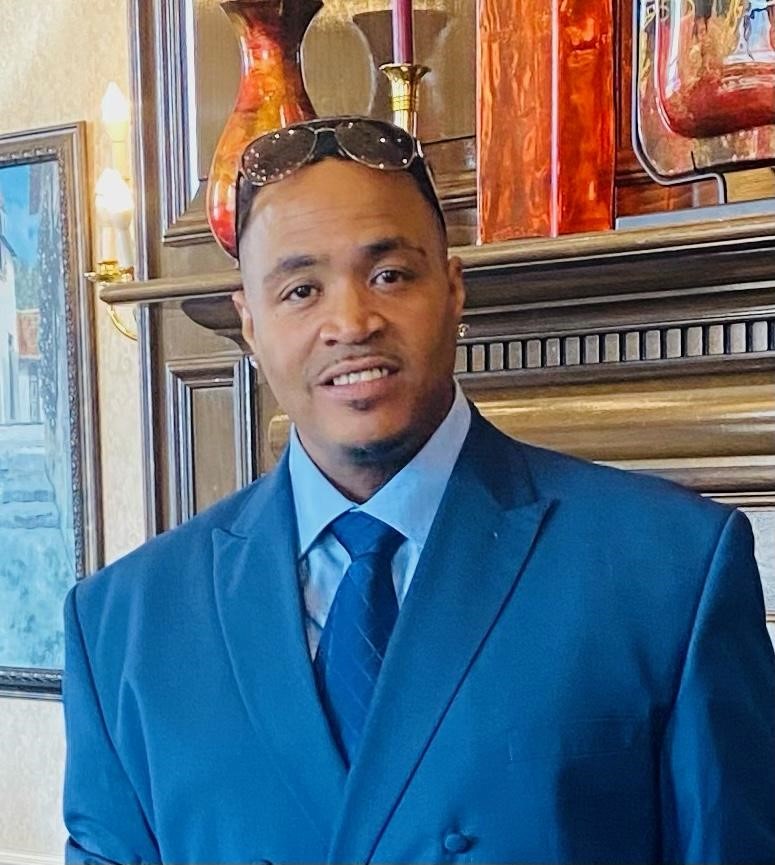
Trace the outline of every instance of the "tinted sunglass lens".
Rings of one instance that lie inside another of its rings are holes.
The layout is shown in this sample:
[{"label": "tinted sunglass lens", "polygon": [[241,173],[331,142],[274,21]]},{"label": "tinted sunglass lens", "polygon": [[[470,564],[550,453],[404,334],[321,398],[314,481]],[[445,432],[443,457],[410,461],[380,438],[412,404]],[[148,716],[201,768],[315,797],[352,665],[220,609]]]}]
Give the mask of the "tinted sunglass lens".
[{"label": "tinted sunglass lens", "polygon": [[282,129],[259,138],[249,145],[243,156],[242,162],[244,174],[252,184],[261,185],[281,179],[288,173],[297,169],[306,162],[315,145],[315,131],[301,126]]},{"label": "tinted sunglass lens", "polygon": [[339,125],[335,132],[338,143],[350,157],[369,166],[385,169],[402,169],[408,166],[414,154],[414,140],[406,133],[391,125],[374,121],[349,121]]}]

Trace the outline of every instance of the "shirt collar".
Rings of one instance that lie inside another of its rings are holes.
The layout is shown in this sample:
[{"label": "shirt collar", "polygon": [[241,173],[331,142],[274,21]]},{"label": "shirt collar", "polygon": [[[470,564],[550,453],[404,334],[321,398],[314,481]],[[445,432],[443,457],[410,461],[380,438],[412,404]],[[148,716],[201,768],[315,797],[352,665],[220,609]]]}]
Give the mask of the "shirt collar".
[{"label": "shirt collar", "polygon": [[350,509],[361,510],[393,527],[422,548],[428,535],[450,476],[470,426],[471,415],[470,408],[459,384],[455,381],[455,396],[450,411],[431,437],[413,459],[362,505],[358,506],[336,489],[322,473],[304,450],[294,426],[290,434],[289,468],[298,528],[300,557],[305,556],[320,534],[334,519]]}]

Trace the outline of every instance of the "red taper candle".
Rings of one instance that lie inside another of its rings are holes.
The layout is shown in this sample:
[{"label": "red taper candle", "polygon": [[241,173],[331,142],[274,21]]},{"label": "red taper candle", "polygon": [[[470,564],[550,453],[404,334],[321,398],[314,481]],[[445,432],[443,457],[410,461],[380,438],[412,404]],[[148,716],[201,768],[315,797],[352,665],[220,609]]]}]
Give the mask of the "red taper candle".
[{"label": "red taper candle", "polygon": [[393,62],[397,64],[410,64],[414,63],[413,46],[413,39],[412,0],[393,0],[392,7]]}]

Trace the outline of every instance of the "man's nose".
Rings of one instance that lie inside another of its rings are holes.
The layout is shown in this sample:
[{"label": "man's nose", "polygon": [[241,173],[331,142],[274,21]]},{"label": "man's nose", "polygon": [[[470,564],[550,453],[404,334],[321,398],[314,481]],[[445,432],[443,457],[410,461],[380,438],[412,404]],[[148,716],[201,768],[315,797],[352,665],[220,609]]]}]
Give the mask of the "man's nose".
[{"label": "man's nose", "polygon": [[384,319],[375,307],[375,300],[368,288],[352,280],[329,289],[324,306],[325,316],[320,331],[320,338],[327,343],[360,343],[365,342],[384,327]]}]

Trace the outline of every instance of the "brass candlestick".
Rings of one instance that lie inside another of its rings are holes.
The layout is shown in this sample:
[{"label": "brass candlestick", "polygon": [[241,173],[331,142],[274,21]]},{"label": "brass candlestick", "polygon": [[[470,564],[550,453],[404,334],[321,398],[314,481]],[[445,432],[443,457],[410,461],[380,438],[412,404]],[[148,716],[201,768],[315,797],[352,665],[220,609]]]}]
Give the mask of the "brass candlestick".
[{"label": "brass candlestick", "polygon": [[405,63],[390,63],[381,65],[380,69],[389,80],[391,92],[391,108],[393,115],[393,122],[415,137],[417,132],[417,124],[420,80],[430,71],[427,66]]},{"label": "brass candlestick", "polygon": [[[97,271],[85,273],[85,275],[94,285],[129,282],[134,279],[134,267],[121,267],[116,260],[104,260],[97,263]],[[127,327],[117,314],[112,304],[108,303],[108,312],[111,320],[116,329],[124,336],[134,341],[138,339],[137,331]]]}]

